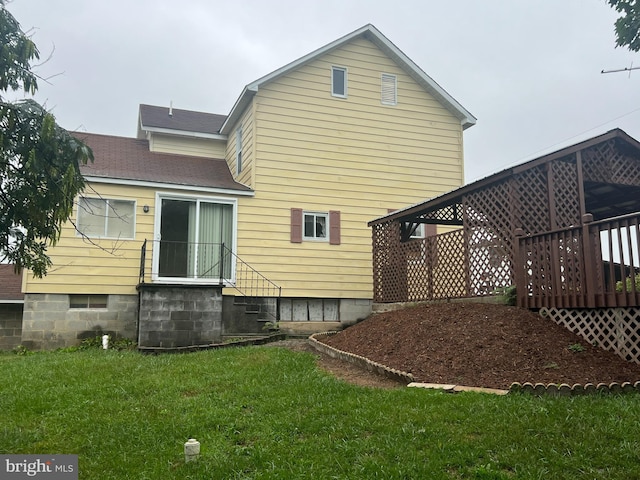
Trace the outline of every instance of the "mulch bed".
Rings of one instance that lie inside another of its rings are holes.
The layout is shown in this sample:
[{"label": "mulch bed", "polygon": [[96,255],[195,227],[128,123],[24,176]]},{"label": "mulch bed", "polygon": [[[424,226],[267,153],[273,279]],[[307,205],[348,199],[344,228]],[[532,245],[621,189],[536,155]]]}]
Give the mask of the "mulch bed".
[{"label": "mulch bed", "polygon": [[640,365],[623,360],[615,354],[590,345],[586,341],[550,320],[528,310],[499,305],[474,303],[439,303],[406,308],[390,312],[375,314],[363,321],[333,336],[318,338],[322,342],[341,350],[363,356],[392,368],[413,374],[417,382],[451,384],[506,389],[514,382],[583,384],[590,383],[635,382],[640,380]]}]

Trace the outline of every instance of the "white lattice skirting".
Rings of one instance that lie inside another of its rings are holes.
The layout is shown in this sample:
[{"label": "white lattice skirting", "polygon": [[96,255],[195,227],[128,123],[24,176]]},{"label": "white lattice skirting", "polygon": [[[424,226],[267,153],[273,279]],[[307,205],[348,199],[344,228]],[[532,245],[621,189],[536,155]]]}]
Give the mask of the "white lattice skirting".
[{"label": "white lattice skirting", "polygon": [[554,321],[580,336],[591,344],[613,352],[626,360],[640,364],[640,308],[609,308],[587,309],[565,309],[543,308],[539,311],[542,316],[550,318]]}]

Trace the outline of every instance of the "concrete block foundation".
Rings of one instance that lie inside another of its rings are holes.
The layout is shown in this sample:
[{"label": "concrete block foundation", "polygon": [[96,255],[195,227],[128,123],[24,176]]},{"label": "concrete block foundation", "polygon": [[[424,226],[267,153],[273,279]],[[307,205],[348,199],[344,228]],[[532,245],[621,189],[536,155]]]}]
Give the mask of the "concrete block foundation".
[{"label": "concrete block foundation", "polygon": [[136,332],[138,295],[108,295],[107,308],[70,308],[69,295],[63,294],[25,294],[24,309],[22,320],[22,333],[21,344],[30,350],[51,349],[76,345],[86,338],[90,338],[107,333],[113,338],[126,338],[135,340]]},{"label": "concrete block foundation", "polygon": [[139,347],[174,348],[209,344],[221,342],[222,337],[222,287],[204,286],[165,285],[158,284],[150,285],[145,284],[138,287],[140,295],[140,308],[138,341]]},{"label": "concrete block foundation", "polygon": [[21,344],[22,327],[23,307],[23,303],[0,303],[0,350],[12,350]]}]

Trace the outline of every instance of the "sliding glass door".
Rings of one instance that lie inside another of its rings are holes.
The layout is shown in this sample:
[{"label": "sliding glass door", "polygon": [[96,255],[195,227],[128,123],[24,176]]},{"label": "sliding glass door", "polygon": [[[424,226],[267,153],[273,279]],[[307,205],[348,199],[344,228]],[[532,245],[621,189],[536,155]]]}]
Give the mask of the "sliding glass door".
[{"label": "sliding glass door", "polygon": [[160,198],[159,237],[157,244],[157,272],[160,279],[180,278],[191,279],[204,279],[208,281],[222,281],[232,279],[232,261],[229,251],[233,250],[234,204],[200,199],[173,198]]}]

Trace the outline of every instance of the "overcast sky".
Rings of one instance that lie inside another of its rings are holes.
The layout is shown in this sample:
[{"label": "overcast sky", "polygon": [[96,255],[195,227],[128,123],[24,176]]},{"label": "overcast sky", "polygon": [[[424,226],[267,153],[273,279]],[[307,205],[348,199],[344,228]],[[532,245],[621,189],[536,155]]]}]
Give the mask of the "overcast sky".
[{"label": "overcast sky", "polygon": [[601,74],[601,70],[619,69],[640,63],[640,56],[615,46],[614,24],[617,14],[602,0],[393,0],[236,0],[232,2],[212,0],[14,0],[7,6],[25,30],[31,30],[44,60],[52,53],[50,60],[36,70],[51,83],[41,82],[36,99],[52,110],[60,124],[67,129],[135,137],[138,104],[164,105],[227,115],[246,84],[370,22],[478,119],[477,124],[465,131],[465,177],[468,182],[618,127],[640,140],[640,71]]}]

